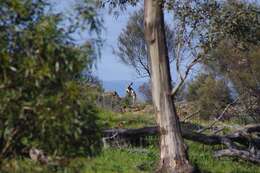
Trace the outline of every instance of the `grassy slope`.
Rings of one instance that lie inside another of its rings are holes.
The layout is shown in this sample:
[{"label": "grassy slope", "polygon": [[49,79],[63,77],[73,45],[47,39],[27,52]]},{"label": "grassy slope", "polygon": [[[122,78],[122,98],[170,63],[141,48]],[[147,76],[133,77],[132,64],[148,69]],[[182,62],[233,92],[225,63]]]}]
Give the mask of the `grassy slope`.
[{"label": "grassy slope", "polygon": [[[98,157],[92,158],[76,158],[72,160],[68,166],[62,168],[53,166],[42,166],[29,160],[21,159],[23,160],[16,160],[8,161],[8,163],[4,164],[3,168],[1,172],[24,173],[50,173],[54,172],[63,173],[145,173],[154,172],[156,165],[156,159],[158,155],[158,149],[152,148],[148,149],[132,148],[126,148],[124,149],[107,149],[102,152]],[[188,142],[190,147],[189,153],[193,164],[198,166],[200,170],[204,173],[260,173],[260,166],[255,165],[241,161],[233,160],[229,158],[216,159],[212,157],[212,148],[191,142]]]},{"label": "grassy slope", "polygon": [[[260,173],[260,166],[255,165],[250,163],[235,159],[229,158],[223,158],[217,159],[213,157],[213,152],[219,148],[205,145],[189,141],[187,141],[189,146],[189,155],[194,165],[198,166],[202,172],[221,173]],[[124,128],[134,128],[155,125],[155,120],[153,116],[146,114],[132,114],[134,113],[117,114],[110,112],[102,112],[101,117],[102,121],[106,122],[107,127],[115,127],[122,123]],[[203,122],[202,124],[204,124],[208,122]],[[127,171],[122,171],[125,172]]]},{"label": "grassy slope", "polygon": [[[82,170],[82,173],[134,173],[141,172],[139,173],[152,172],[155,170],[156,164],[156,159],[158,155],[158,149],[151,148],[147,150],[129,149],[119,149],[105,150],[102,155],[92,160],[86,164]],[[260,173],[260,166],[255,165],[245,162],[241,161],[237,161],[227,158],[216,159],[212,157],[213,152],[211,147],[206,146],[188,141],[190,150],[189,153],[193,164],[198,166],[200,170],[204,173]]]},{"label": "grassy slope", "polygon": [[100,119],[100,123],[106,128],[113,128],[117,127],[126,128],[138,128],[146,126],[151,126],[155,125],[155,117],[152,115],[146,114],[130,113],[132,112],[126,113],[117,113],[106,111],[101,111],[99,115]]},{"label": "grassy slope", "polygon": [[[106,149],[98,156],[94,158],[75,158],[71,160],[70,164],[65,167],[49,166],[43,166],[28,159],[20,159],[4,161],[2,165],[1,173],[9,172],[14,173],[50,173],[54,172],[63,173],[139,173],[137,172],[144,173],[153,172],[155,169],[158,156],[158,147],[154,148],[152,146],[148,148],[135,148],[111,149]],[[248,163],[243,161],[230,158],[225,158],[217,159],[213,157],[213,150],[217,149],[217,147],[213,147],[200,144],[189,141],[187,141],[189,148],[189,155],[191,160],[194,165],[198,166],[201,171],[205,173],[260,173],[260,166]],[[121,114],[117,114],[110,112],[101,112],[100,115],[101,119],[100,123],[108,127],[113,127],[122,126],[125,128],[133,128],[154,125],[154,117],[150,115],[135,114],[129,113]]]}]

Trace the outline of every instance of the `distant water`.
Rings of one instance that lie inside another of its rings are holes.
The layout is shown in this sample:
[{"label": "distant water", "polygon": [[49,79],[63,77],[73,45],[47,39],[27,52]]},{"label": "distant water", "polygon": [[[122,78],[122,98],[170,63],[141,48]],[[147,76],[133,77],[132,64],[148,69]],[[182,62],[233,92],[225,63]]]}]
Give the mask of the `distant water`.
[{"label": "distant water", "polygon": [[[118,80],[116,81],[103,81],[103,87],[105,90],[106,91],[116,91],[119,95],[120,97],[124,97],[125,95],[125,91],[127,87],[131,82],[132,81],[122,80]],[[138,99],[143,100],[143,98],[141,94],[139,93],[138,88],[145,82],[143,81],[136,81],[138,82],[133,82],[132,88],[136,91]]]}]

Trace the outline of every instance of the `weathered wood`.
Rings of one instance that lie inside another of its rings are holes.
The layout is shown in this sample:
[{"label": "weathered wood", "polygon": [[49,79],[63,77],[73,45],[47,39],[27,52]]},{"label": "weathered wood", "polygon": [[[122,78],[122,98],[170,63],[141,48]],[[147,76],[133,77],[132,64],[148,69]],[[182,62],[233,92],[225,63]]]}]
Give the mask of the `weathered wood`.
[{"label": "weathered wood", "polygon": [[240,97],[239,95],[232,103],[228,104],[220,115],[208,126],[204,128],[199,130],[198,132],[201,133],[207,130],[208,129],[212,128],[214,125],[222,119],[228,109],[238,101],[239,101]]},{"label": "weathered wood", "polygon": [[112,136],[115,134],[117,134],[117,136],[124,138],[129,138],[127,137],[131,138],[137,136],[139,137],[153,135],[157,135],[159,131],[159,129],[155,126],[151,127],[147,127],[135,129],[107,129],[103,131],[103,136],[107,137]]},{"label": "weathered wood", "polygon": [[[103,131],[103,136],[106,137],[115,136],[121,139],[129,140],[133,138],[139,138],[147,136],[151,136],[158,135],[159,133],[159,128],[155,126],[151,127],[147,127],[136,129],[108,129]],[[208,135],[202,134],[185,129],[182,129],[182,136],[186,139],[198,142],[205,144],[212,145],[222,144],[221,139],[221,137],[216,135]]]},{"label": "weathered wood", "polygon": [[[223,140],[225,139],[229,139],[232,141],[240,143],[244,145],[248,145],[248,143],[252,143],[256,145],[258,147],[260,147],[260,138],[254,137],[256,138],[248,138],[250,137],[246,135],[246,132],[252,133],[255,132],[260,132],[260,124],[256,124],[252,125],[248,125],[243,128],[240,129],[223,136],[219,135],[208,135],[200,133],[193,131],[189,128],[182,127],[182,136],[186,139],[202,143],[204,144],[213,145],[223,144]],[[149,136],[158,135],[159,133],[159,128],[155,126],[150,126],[152,127],[148,127],[133,129],[107,129],[103,131],[103,136],[106,137],[110,137],[116,134],[120,138],[124,138],[126,139]]]},{"label": "weathered wood", "polygon": [[155,112],[158,126],[160,131],[160,164],[157,172],[161,172],[188,173],[193,172],[193,169],[191,165],[188,160],[186,149],[182,137],[178,118],[171,93],[172,88],[171,85],[171,79],[168,53],[166,44],[164,24],[163,5],[163,1],[159,0],[144,0],[144,12],[145,34],[146,41],[149,54],[151,77],[152,86],[153,104],[155,108]]},{"label": "weathered wood", "polygon": [[260,132],[260,124],[251,124],[247,125],[237,130],[236,132],[243,131],[247,133]]},{"label": "weathered wood", "polygon": [[221,157],[226,156],[233,157],[237,157],[247,161],[250,161],[251,162],[260,164],[260,155],[259,151],[258,153],[252,153],[248,151],[235,149],[223,149],[225,150],[220,150],[215,152],[214,155],[216,157]]},{"label": "weathered wood", "polygon": [[185,117],[180,121],[185,122],[196,115],[198,115],[200,111],[201,110],[198,110]]},{"label": "weathered wood", "polygon": [[[251,133],[260,132],[260,124],[254,124],[252,125],[248,125],[227,135],[209,135],[196,132],[196,130],[190,130],[192,129],[183,125],[181,129],[183,138],[193,141],[208,145],[224,145],[228,148],[224,150],[216,152],[216,156],[227,156],[238,157],[242,159],[250,161],[255,163],[257,159],[260,159],[260,154],[256,155],[252,155],[251,151],[245,150],[249,148],[254,148],[256,153],[260,153],[259,148],[260,150],[260,138],[255,136],[253,137],[250,135]],[[150,127],[146,127],[137,129],[108,129],[103,131],[103,136],[108,138],[116,135],[117,139],[123,139],[126,141],[131,141],[131,139],[136,139],[148,136],[154,136],[159,134],[160,132],[159,128],[155,126]],[[235,144],[237,143],[240,145],[239,147]]]}]

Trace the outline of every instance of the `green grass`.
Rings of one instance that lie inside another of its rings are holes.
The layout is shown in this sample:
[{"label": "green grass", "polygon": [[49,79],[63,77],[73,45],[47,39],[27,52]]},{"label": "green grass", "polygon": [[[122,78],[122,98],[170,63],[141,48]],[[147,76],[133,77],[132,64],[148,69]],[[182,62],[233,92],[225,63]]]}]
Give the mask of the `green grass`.
[{"label": "green grass", "polygon": [[213,154],[214,150],[221,149],[220,146],[215,146],[215,147],[204,145],[197,143],[188,141],[189,151],[189,155],[190,159],[194,165],[198,166],[201,171],[201,172],[206,173],[260,173],[260,166],[247,162],[237,159],[227,158],[223,158],[225,157],[218,159],[213,157]]},{"label": "green grass", "polygon": [[[147,173],[152,172],[155,170],[158,157],[159,157],[159,149],[151,146],[147,148],[132,148],[132,147],[120,149],[105,149],[99,156],[92,158],[73,158],[70,162],[66,167],[44,166],[34,162],[28,159],[18,159],[14,160],[4,161],[2,165],[1,173],[55,173],[53,172],[62,173]],[[195,165],[200,169],[202,173],[260,173],[260,166],[255,165],[244,161],[226,158],[217,159],[213,157],[213,151],[220,147],[213,147],[200,144],[188,141],[188,142],[190,159],[194,165]]]},{"label": "green grass", "polygon": [[136,149],[112,149],[108,150],[105,150],[101,155],[96,158],[88,160],[83,169],[82,168],[82,173],[135,173],[139,172],[142,173],[146,173],[151,172],[154,168],[154,157],[153,153],[148,150]]},{"label": "green grass", "polygon": [[157,157],[157,153],[155,149],[127,148],[129,149],[107,149],[103,151],[100,155],[94,158],[76,158],[70,161],[69,165],[65,167],[45,166],[36,163],[28,159],[20,159],[4,161],[1,167],[0,172],[3,173],[55,173],[53,172],[62,173],[148,173],[154,171],[155,162]]},{"label": "green grass", "polygon": [[[150,146],[146,148],[135,148],[131,147],[119,149],[120,148],[112,148],[104,149],[98,156],[91,158],[86,157],[82,158],[71,158],[69,164],[65,166],[56,166],[52,165],[46,166],[36,163],[29,159],[23,158],[18,158],[10,160],[3,160],[0,169],[0,173],[148,173],[153,172],[156,168],[157,159],[159,158],[159,148]],[[218,149],[221,149],[221,146],[209,146],[189,141],[186,141],[189,147],[189,156],[192,163],[200,169],[202,173],[260,173],[260,166],[237,159],[229,158],[222,158],[218,159],[213,157],[213,152]],[[153,125],[155,125],[155,120],[153,115],[145,114],[141,113],[137,114],[133,113],[117,113],[106,111],[100,111],[99,115],[100,119],[100,124],[102,124],[104,128],[110,128],[119,126],[119,124],[125,128],[135,128]],[[151,142],[156,144],[156,141]]]},{"label": "green grass", "polygon": [[114,128],[118,127],[125,128],[138,128],[146,126],[150,126],[155,125],[155,119],[154,115],[150,114],[140,113],[130,113],[132,112],[126,113],[117,113],[109,111],[100,111],[99,115],[100,121],[101,124],[106,128]]}]

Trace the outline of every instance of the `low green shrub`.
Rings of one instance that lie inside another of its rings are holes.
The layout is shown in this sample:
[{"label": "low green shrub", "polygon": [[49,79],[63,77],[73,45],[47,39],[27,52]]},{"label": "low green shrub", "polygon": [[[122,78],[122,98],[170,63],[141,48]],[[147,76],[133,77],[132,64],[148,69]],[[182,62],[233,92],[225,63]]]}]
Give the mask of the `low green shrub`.
[{"label": "low green shrub", "polygon": [[210,74],[200,74],[197,78],[188,85],[188,91],[186,97],[187,101],[193,102],[196,110],[199,110],[199,114],[201,118],[205,119],[209,119],[215,117],[217,117],[219,113],[221,113],[227,104],[231,102],[231,98],[229,89],[226,82],[222,79],[218,79]]},{"label": "low green shrub", "polygon": [[8,156],[20,154],[26,152],[32,147],[42,149],[49,154],[65,155],[94,154],[96,149],[100,148],[99,139],[99,129],[96,123],[96,116],[97,112],[89,93],[87,85],[81,82],[82,71],[86,72],[91,71],[94,59],[93,48],[89,42],[82,46],[77,46],[71,39],[68,33],[60,28],[61,20],[57,15],[47,14],[48,3],[40,0],[22,1],[16,0],[11,3],[4,1],[0,1],[0,10],[6,13],[0,16],[0,21],[9,21],[7,22],[1,22],[0,59],[0,158]]}]

